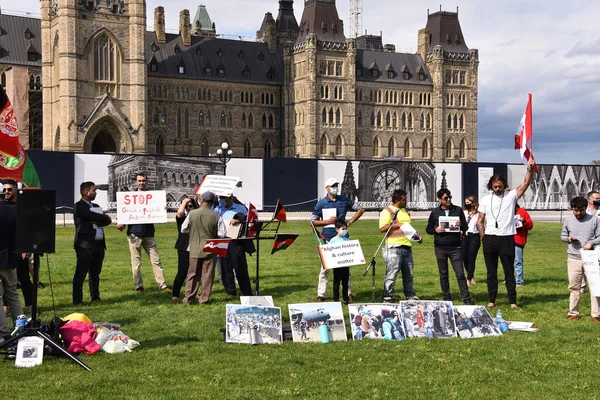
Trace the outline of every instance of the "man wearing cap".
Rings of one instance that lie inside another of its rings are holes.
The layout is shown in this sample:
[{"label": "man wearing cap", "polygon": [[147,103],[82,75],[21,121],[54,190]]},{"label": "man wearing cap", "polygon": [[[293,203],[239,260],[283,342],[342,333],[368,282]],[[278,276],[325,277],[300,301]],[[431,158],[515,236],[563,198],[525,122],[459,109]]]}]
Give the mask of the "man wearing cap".
[{"label": "man wearing cap", "polygon": [[196,297],[201,283],[201,290],[199,298],[200,304],[206,304],[209,300],[214,279],[214,275],[216,255],[209,253],[203,251],[207,239],[214,239],[220,237],[224,237],[226,233],[226,228],[219,214],[212,209],[217,197],[211,192],[204,192],[199,199],[201,203],[200,208],[191,210],[181,226],[181,233],[189,233],[189,251],[190,259],[185,289],[185,296],[182,301],[183,303],[192,304],[196,302]]},{"label": "man wearing cap", "polygon": [[[242,295],[247,296],[253,296],[248,270],[248,266],[245,253],[251,254],[256,251],[251,240],[234,240],[228,245],[227,257],[220,257],[221,265],[221,273],[223,285],[226,293],[232,296],[237,296],[235,282],[236,278]],[[229,196],[219,196],[218,206],[214,209],[222,218],[226,225],[236,225],[246,222],[247,214],[248,210],[244,205],[238,202],[234,201],[233,195]]]},{"label": "man wearing cap", "polygon": [[[335,229],[335,221],[338,219],[345,221],[347,212],[351,210],[356,212],[347,222],[348,227],[361,217],[364,211],[356,202],[345,196],[341,196],[340,183],[336,178],[330,178],[325,181],[325,186],[327,194],[323,199],[319,200],[314,209],[311,218],[311,223],[315,226],[319,226],[323,227],[322,232],[325,239],[329,242],[337,233]],[[325,295],[327,291],[328,277],[328,270],[321,269],[319,277],[317,302],[321,302],[325,299]],[[350,281],[349,280],[348,291],[348,297],[350,303],[352,301]]]}]

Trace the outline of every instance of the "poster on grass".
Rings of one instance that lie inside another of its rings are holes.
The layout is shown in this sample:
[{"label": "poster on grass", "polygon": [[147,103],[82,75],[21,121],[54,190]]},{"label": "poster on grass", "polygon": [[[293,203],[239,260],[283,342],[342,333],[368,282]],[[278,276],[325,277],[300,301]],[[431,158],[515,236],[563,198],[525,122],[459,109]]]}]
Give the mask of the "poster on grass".
[{"label": "poster on grass", "polygon": [[324,302],[320,303],[310,303],[288,304],[292,330],[292,337],[294,342],[322,342],[323,338],[321,336],[324,332],[319,329],[322,324],[327,325],[327,332],[329,341],[347,341],[346,332],[342,307],[340,302]]},{"label": "poster on grass", "polygon": [[455,306],[454,311],[458,333],[460,337],[464,339],[477,338],[492,336],[501,336],[502,334],[485,307],[473,305],[463,305],[459,306]]},{"label": "poster on grass", "polygon": [[247,306],[235,304],[226,304],[226,342],[230,343],[261,344],[279,344],[283,342],[281,311],[280,307],[252,306]]},{"label": "poster on grass", "polygon": [[117,216],[118,224],[142,224],[163,223],[167,223],[166,198],[166,191],[146,191],[124,192],[117,192]]},{"label": "poster on grass", "polygon": [[410,301],[400,301],[407,337],[446,338],[451,338],[456,337],[456,326],[452,304],[450,301],[434,301],[426,300]]},{"label": "poster on grass", "polygon": [[327,270],[331,269],[365,264],[365,259],[360,244],[358,240],[349,240],[347,241],[339,242],[321,245],[318,245],[318,252],[322,263],[323,269]]},{"label": "poster on grass", "polygon": [[350,324],[352,335],[354,341],[367,340],[380,340],[401,341],[406,338],[406,331],[403,322],[400,304],[350,304],[348,308],[350,319]]}]

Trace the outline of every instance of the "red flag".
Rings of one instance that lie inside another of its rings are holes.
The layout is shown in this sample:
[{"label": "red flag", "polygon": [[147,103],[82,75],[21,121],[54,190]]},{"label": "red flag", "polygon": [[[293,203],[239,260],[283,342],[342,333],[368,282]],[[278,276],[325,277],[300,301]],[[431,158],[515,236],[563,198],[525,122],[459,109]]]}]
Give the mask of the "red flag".
[{"label": "red flag", "polygon": [[[528,93],[528,102],[523,116],[520,122],[519,133],[515,137],[515,149],[519,150],[522,159],[522,163],[527,166],[529,158],[533,156],[532,151],[532,95]],[[537,174],[538,171],[537,164],[532,167]]]},{"label": "red flag", "polygon": [[248,237],[252,237],[256,236],[258,225],[258,216],[257,211],[255,207],[252,203],[249,203],[249,207],[247,217],[248,227],[248,231],[247,235]]},{"label": "red flag", "polygon": [[295,240],[299,235],[297,234],[276,234],[276,235],[271,254],[273,254],[277,251],[287,249]]},{"label": "red flag", "polygon": [[3,87],[0,84],[0,155],[16,157],[20,154],[20,146],[17,122],[12,105]]},{"label": "red flag", "polygon": [[286,222],[286,211],[283,205],[280,200],[278,200],[274,215],[273,220],[281,221],[282,222]]},{"label": "red flag", "polygon": [[203,249],[204,252],[212,253],[218,255],[222,257],[226,257],[229,243],[231,243],[232,239],[207,239],[206,244]]}]

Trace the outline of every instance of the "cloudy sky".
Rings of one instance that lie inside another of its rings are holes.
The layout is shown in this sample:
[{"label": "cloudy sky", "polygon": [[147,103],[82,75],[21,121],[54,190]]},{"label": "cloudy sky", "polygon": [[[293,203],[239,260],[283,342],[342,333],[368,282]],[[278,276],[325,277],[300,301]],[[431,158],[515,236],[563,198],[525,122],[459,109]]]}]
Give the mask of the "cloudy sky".
[{"label": "cloudy sky", "polygon": [[[600,24],[595,20],[600,13],[600,2],[584,0],[559,1],[555,0],[454,0],[442,3],[443,10],[454,11],[459,7],[459,17],[466,43],[471,48],[479,49],[480,58],[479,77],[479,124],[478,161],[519,162],[518,152],[513,149],[513,138],[527,101],[527,93],[533,93],[533,140],[534,154],[539,163],[572,163],[587,164],[600,158]],[[364,0],[364,28],[375,35],[382,31],[384,43],[394,43],[398,52],[416,52],[418,30],[426,25],[427,9],[434,12],[439,10],[441,0]],[[205,4],[219,34],[254,37],[266,11],[277,15],[278,0],[200,0]],[[167,30],[177,31],[179,11],[187,8],[193,16],[200,2],[187,0],[146,0],[149,30],[153,23],[153,9],[160,4],[165,7]],[[39,0],[22,0],[2,7],[4,13],[29,12],[39,17]],[[348,33],[348,0],[337,0],[338,11],[345,24],[345,33]],[[302,14],[302,0],[295,0],[295,14],[299,22]]]}]

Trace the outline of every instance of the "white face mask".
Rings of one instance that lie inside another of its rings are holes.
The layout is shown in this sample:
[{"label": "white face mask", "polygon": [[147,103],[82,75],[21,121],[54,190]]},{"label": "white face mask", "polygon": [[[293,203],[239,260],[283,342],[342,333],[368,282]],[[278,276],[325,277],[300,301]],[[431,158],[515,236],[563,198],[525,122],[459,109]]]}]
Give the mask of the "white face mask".
[{"label": "white face mask", "polygon": [[330,187],[329,192],[331,195],[336,196],[339,194],[339,187]]},{"label": "white face mask", "polygon": [[344,237],[346,237],[348,235],[348,231],[346,230],[342,229],[338,231],[339,236]]}]

